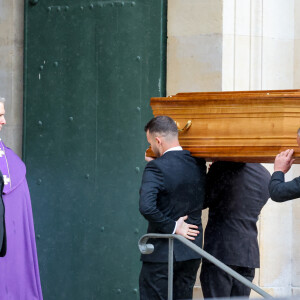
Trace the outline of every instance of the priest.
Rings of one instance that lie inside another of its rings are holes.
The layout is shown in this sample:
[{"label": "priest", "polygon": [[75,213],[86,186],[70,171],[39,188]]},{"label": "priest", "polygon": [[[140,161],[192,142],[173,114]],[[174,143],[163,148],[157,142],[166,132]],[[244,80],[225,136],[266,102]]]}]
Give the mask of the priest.
[{"label": "priest", "polygon": [[[0,138],[0,169],[3,176],[4,187],[2,193],[5,210],[5,221],[7,244],[6,256],[0,258],[0,299],[24,299],[41,300],[43,299],[41,287],[38,263],[35,238],[32,210],[30,196],[26,179],[26,167],[22,161],[10,148],[6,147]],[[0,131],[5,123],[6,125],[4,103],[5,99],[0,97]]]}]

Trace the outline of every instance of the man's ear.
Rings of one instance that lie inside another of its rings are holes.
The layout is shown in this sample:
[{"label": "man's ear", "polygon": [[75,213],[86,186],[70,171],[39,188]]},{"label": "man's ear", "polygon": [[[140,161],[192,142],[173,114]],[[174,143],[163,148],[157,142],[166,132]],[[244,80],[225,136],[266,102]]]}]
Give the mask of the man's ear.
[{"label": "man's ear", "polygon": [[162,141],[160,137],[155,137],[156,143],[159,145],[163,144],[162,143]]}]

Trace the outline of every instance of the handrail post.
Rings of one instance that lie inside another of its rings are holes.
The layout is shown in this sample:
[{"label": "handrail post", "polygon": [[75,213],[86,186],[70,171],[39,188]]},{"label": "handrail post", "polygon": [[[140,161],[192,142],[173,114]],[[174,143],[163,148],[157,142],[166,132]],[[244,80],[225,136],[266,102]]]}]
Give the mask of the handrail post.
[{"label": "handrail post", "polygon": [[173,300],[173,256],[174,244],[174,240],[173,238],[169,238],[169,247],[168,264],[168,300]]}]

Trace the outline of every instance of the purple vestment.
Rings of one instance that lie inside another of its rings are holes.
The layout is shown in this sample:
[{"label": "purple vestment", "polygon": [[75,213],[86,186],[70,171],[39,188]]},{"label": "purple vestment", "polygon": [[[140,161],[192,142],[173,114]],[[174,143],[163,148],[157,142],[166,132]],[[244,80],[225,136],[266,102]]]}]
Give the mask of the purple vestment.
[{"label": "purple vestment", "polygon": [[30,196],[26,179],[26,169],[25,165],[17,155],[10,149],[5,146],[0,139],[0,168],[4,177],[5,185],[3,193],[3,198],[5,206],[5,217],[7,240],[7,251],[6,256],[0,259],[0,300],[43,300],[42,294],[37,256],[33,218]]}]

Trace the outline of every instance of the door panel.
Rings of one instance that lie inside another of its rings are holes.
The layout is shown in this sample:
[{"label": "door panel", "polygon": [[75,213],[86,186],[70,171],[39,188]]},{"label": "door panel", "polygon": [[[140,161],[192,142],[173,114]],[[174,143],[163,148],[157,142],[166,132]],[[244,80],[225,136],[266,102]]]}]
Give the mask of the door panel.
[{"label": "door panel", "polygon": [[138,194],[144,162],[144,152],[147,145],[143,127],[152,116],[149,101],[151,96],[163,96],[165,91],[165,75],[166,5],[163,0],[117,1],[100,1],[94,2],[58,0],[32,1],[27,2],[25,12],[24,145],[23,150],[32,200],[42,285],[45,299],[138,299],[138,277],[140,266],[137,240],[145,231],[145,222],[138,212]]}]

